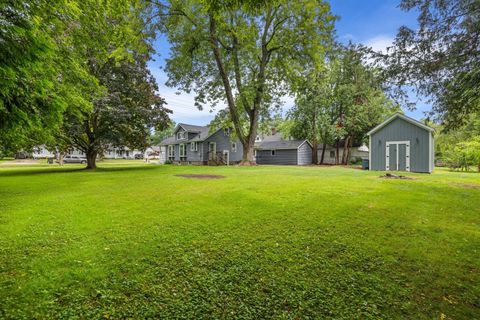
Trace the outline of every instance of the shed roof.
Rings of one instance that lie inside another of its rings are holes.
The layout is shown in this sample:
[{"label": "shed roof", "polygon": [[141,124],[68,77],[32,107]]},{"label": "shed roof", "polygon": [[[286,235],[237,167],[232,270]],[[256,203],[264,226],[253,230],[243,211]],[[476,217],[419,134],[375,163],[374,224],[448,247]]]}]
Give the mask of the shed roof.
[{"label": "shed roof", "polygon": [[434,131],[434,129],[410,117],[404,115],[400,113],[397,113],[392,116],[384,121],[368,132],[367,135],[370,135],[376,132],[394,120],[398,118],[402,119],[408,122],[425,130],[432,132]]}]

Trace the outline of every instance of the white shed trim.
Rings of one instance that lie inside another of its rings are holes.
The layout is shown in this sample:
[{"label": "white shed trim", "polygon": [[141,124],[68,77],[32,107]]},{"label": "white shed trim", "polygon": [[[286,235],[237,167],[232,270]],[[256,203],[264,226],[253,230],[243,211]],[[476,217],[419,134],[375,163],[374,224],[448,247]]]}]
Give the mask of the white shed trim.
[{"label": "white shed trim", "polygon": [[371,146],[372,142],[371,136],[369,136],[369,171],[371,170],[372,164],[372,155],[371,157],[372,150]]},{"label": "white shed trim", "polygon": [[429,172],[431,173],[433,170],[433,156],[434,152],[433,137],[433,132],[430,132],[429,135]]},{"label": "white shed trim", "polygon": [[390,165],[389,159],[390,151],[389,153],[390,145],[396,145],[396,169],[394,170],[398,171],[399,169],[399,145],[405,144],[406,146],[406,167],[405,169],[408,173],[410,170],[410,141],[387,141],[385,150],[386,148],[385,159],[386,157],[385,169],[386,171],[390,171],[389,165]]},{"label": "white shed trim", "polygon": [[369,136],[374,133],[376,132],[388,124],[392,121],[397,118],[400,118],[412,124],[429,131],[433,133],[434,129],[412,118],[411,118],[399,113],[397,113],[392,116],[371,130],[366,134],[369,135]]}]

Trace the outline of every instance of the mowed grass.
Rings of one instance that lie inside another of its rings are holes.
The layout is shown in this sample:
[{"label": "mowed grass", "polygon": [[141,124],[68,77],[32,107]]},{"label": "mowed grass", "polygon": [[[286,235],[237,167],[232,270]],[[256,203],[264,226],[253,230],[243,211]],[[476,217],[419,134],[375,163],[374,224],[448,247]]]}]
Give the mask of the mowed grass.
[{"label": "mowed grass", "polygon": [[[293,167],[271,166],[245,167],[211,167],[138,165],[107,165],[95,171],[84,171],[80,166],[0,168],[0,318],[173,318],[196,319],[204,318],[281,319],[312,318],[455,319],[479,319],[480,315],[480,175],[437,170],[434,174],[408,174],[414,180],[388,180],[379,178],[380,173],[340,167]],[[194,180],[174,175],[174,174],[222,174],[224,179]]]}]

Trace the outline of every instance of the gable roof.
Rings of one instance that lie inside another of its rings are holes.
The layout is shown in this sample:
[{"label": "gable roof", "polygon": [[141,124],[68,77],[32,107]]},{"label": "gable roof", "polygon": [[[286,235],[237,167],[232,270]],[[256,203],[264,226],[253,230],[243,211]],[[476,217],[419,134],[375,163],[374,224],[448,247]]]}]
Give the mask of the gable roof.
[{"label": "gable roof", "polygon": [[203,141],[207,138],[219,130],[215,130],[211,135],[209,126],[201,126],[179,123],[173,132],[176,134],[179,128],[183,128],[186,132],[198,133],[193,138],[189,139],[183,139],[180,141],[176,141],[175,135],[165,139],[161,141],[160,145],[167,145],[184,143],[193,142],[198,142]]},{"label": "gable roof", "polygon": [[186,131],[191,132],[200,132],[206,129],[208,130],[208,126],[202,126],[186,124],[182,123],[179,123],[174,131],[176,132],[180,126],[181,127]]},{"label": "gable roof", "polygon": [[258,143],[255,147],[256,149],[263,150],[274,150],[283,149],[287,150],[292,149],[297,149],[302,145],[307,142],[311,147],[311,144],[306,140],[281,140],[279,141],[266,141]]},{"label": "gable roof", "polygon": [[410,117],[404,115],[400,113],[397,113],[392,116],[384,121],[368,132],[367,135],[370,135],[376,132],[394,120],[398,118],[399,118],[408,122],[425,130],[432,132],[434,131],[434,129]]}]

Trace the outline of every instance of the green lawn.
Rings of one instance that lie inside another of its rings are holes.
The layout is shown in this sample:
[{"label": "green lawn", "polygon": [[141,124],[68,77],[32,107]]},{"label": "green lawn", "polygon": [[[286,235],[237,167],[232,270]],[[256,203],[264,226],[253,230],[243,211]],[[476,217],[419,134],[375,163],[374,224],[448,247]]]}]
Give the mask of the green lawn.
[{"label": "green lawn", "polygon": [[[80,170],[81,166],[0,167],[0,318],[188,318],[192,319],[207,318],[305,318],[462,319],[480,319],[480,175],[439,170],[433,174],[409,174],[414,180],[389,180],[377,178],[381,173],[344,168],[259,166],[255,167],[196,167],[145,165],[140,162],[135,165],[106,165],[95,172]],[[225,179],[195,180],[173,176],[185,173],[221,174]]]}]

